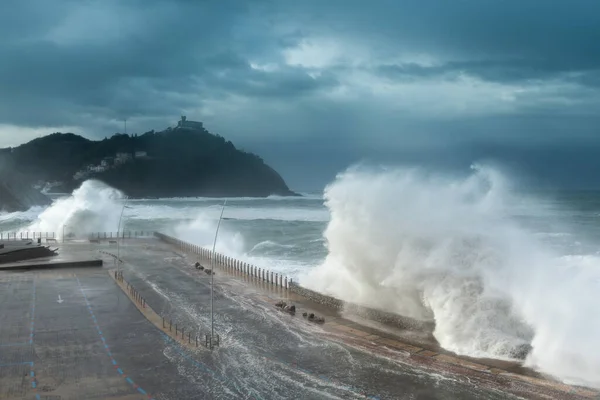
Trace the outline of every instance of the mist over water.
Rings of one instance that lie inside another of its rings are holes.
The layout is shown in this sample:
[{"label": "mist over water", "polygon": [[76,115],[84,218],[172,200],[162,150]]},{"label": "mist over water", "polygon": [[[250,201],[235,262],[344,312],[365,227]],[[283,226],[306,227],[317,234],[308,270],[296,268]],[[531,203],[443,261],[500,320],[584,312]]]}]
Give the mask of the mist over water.
[{"label": "mist over water", "polygon": [[[596,194],[569,193],[563,196],[527,195],[496,168],[475,166],[469,174],[461,177],[425,172],[415,169],[380,169],[358,168],[347,170],[326,188],[324,195],[313,195],[300,198],[228,199],[216,246],[218,251],[292,277],[307,286],[339,297],[436,323],[435,336],[442,346],[460,354],[510,359],[524,346],[531,345],[525,364],[570,382],[600,387],[600,320],[596,318],[600,295],[600,262],[597,242],[600,238],[600,196]],[[87,181],[71,195],[57,200],[48,208],[34,208],[26,212],[0,215],[0,231],[63,232],[84,236],[90,232],[116,232],[121,214],[124,230],[158,230],[206,247],[212,247],[218,219],[224,199],[182,199],[128,200],[126,210],[124,195],[98,181]]]}]

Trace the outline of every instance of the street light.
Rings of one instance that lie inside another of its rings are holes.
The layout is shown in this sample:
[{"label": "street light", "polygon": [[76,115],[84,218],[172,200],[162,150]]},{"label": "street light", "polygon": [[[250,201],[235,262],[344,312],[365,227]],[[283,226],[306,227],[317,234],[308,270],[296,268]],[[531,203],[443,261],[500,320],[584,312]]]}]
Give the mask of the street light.
[{"label": "street light", "polygon": [[217,227],[213,244],[211,262],[211,290],[210,294],[211,314],[211,328],[210,345],[210,349],[213,350],[214,326],[214,296],[213,292],[214,284],[214,279],[215,257],[215,250],[217,238],[223,214],[226,204],[227,200],[225,200],[223,205]]},{"label": "street light", "polygon": [[64,245],[65,242],[65,227],[69,225],[63,224],[62,231],[62,241]]},{"label": "street light", "polygon": [[127,201],[130,199],[126,195],[125,200],[119,220],[118,224],[117,237],[117,264],[118,268],[117,269],[119,272],[120,268],[120,239],[119,234],[121,227],[121,223],[125,208],[130,208],[128,207],[127,206]]}]

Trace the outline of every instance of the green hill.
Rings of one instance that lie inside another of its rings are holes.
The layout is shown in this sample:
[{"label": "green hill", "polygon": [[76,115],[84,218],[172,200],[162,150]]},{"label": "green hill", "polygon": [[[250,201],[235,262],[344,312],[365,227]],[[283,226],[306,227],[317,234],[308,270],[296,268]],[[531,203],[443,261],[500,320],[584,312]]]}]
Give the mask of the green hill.
[{"label": "green hill", "polygon": [[191,128],[170,128],[161,132],[152,131],[139,135],[118,134],[100,141],[93,141],[71,133],[56,133],[36,139],[15,148],[1,150],[12,169],[18,170],[30,184],[42,182],[61,182],[56,191],[69,192],[80,185],[85,179],[94,178],[120,190],[132,197],[178,197],[195,196],[218,197],[265,197],[271,195],[296,195],[288,187],[280,175],[258,156],[238,149],[229,141],[198,126]]}]

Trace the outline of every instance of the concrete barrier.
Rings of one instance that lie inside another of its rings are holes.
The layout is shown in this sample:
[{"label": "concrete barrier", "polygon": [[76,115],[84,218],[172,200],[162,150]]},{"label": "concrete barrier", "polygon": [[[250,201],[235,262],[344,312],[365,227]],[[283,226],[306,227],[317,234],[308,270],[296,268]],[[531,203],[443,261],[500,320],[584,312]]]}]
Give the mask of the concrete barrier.
[{"label": "concrete barrier", "polygon": [[15,270],[23,270],[46,269],[72,268],[93,267],[102,267],[104,262],[100,259],[89,259],[91,260],[69,261],[64,261],[54,262],[56,261],[41,262],[33,260],[32,262],[26,263],[25,262],[19,263],[13,263],[8,265],[4,265],[0,266],[0,271]]},{"label": "concrete barrier", "polygon": [[[215,266],[247,276],[283,288],[314,302],[367,319],[407,329],[433,331],[435,323],[416,320],[396,314],[364,306],[343,301],[334,297],[314,291],[299,285],[287,277],[224,255],[216,252],[215,257]],[[207,249],[189,244],[179,239],[154,231],[154,236],[167,243],[174,245],[183,251],[199,255],[204,260],[210,263],[212,252]]]},{"label": "concrete barrier", "polygon": [[420,321],[393,313],[380,310],[343,301],[334,297],[323,294],[303,287],[293,282],[289,286],[290,291],[315,302],[356,316],[390,325],[397,326],[405,329],[422,330],[432,332],[435,326],[433,322]]}]

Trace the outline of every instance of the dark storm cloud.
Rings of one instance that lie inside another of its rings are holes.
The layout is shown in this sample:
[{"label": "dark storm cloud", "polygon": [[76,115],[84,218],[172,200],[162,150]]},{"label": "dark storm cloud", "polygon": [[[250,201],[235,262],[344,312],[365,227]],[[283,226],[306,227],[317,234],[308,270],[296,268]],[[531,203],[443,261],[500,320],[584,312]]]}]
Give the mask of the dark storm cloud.
[{"label": "dark storm cloud", "polygon": [[505,143],[521,148],[524,143],[558,144],[572,141],[597,146],[600,92],[600,2],[593,0],[528,1],[518,0],[369,0],[293,0],[55,0],[5,0],[0,7],[0,136],[10,134],[7,127],[73,126],[89,136],[105,136],[120,128],[122,119],[128,118],[134,131],[164,128],[184,112],[192,119],[202,119],[209,129],[226,136],[242,147],[299,165],[312,154],[344,153],[329,160],[328,171],[362,157],[393,159],[395,154],[417,160],[416,151],[440,160],[445,149],[451,149],[461,160],[488,152],[486,146]]},{"label": "dark storm cloud", "polygon": [[[342,32],[345,37],[372,40],[373,50],[393,55],[394,51],[428,53],[441,59],[440,63],[429,67],[413,63],[399,64],[373,60],[373,72],[392,78],[412,80],[440,76],[448,78],[464,72],[487,81],[506,82],[552,78],[568,72],[578,72],[567,80],[582,85],[597,86],[600,67],[600,52],[596,50],[600,37],[600,2],[582,0],[565,2],[479,1],[373,1],[366,7],[364,1],[352,0],[322,2],[260,1],[174,1],[158,0],[121,2],[60,0],[51,4],[38,0],[12,0],[4,3],[0,19],[0,88],[2,92],[0,118],[5,123],[24,125],[74,123],[84,111],[107,118],[137,115],[176,114],[178,110],[201,104],[203,99],[231,94],[250,97],[275,97],[288,98],[331,88],[338,84],[334,71],[316,79],[301,68],[284,67],[275,73],[250,68],[250,57],[261,58],[295,45],[304,37],[325,32]],[[290,27],[276,36],[269,29],[276,24]]]},{"label": "dark storm cloud", "polygon": [[600,3],[594,0],[548,1],[494,0],[490,1],[468,0],[447,1],[443,0],[407,0],[403,1],[385,0],[369,2],[368,8],[362,0],[336,0],[325,2],[311,0],[295,3],[291,12],[308,23],[312,20],[320,22],[322,29],[353,31],[358,38],[366,32],[385,41],[394,40],[397,49],[409,48],[441,54],[461,56],[468,59],[505,58],[539,60],[548,60],[577,69],[599,68],[600,64],[600,54],[597,50],[597,42],[600,37]]},{"label": "dark storm cloud", "polygon": [[[245,36],[243,19],[266,4],[255,0],[249,2],[233,1],[207,2],[181,1],[110,2],[92,2],[91,11],[74,2],[59,2],[58,13],[54,4],[35,2],[26,7],[27,1],[3,4],[2,32],[7,34],[0,41],[0,89],[3,94],[0,121],[25,125],[74,123],[86,111],[105,118],[139,115],[177,115],[181,109],[195,106],[205,97],[218,96],[222,91],[247,96],[295,96],[335,84],[334,78],[313,79],[300,69],[288,68],[274,75],[251,69],[247,56],[254,51],[261,53],[260,32]],[[35,11],[27,24],[22,17],[29,7]],[[245,48],[245,41],[251,41],[255,48]],[[43,10],[49,11],[45,20]],[[37,25],[29,30],[32,22]],[[88,20],[97,17],[99,21]]]},{"label": "dark storm cloud", "polygon": [[440,61],[431,67],[413,63],[399,64],[382,64],[375,69],[388,77],[407,80],[439,76],[451,77],[463,73],[493,82],[519,82],[527,80],[562,79],[583,85],[597,86],[600,78],[600,52],[597,47],[600,40],[600,3],[593,0],[553,1],[528,1],[514,0],[492,1],[462,0],[458,1],[426,0],[387,1],[369,2],[369,8],[360,0],[297,2],[293,13],[303,17],[302,22],[319,21],[323,31],[341,31],[360,40],[366,33],[372,40],[373,48],[382,48],[384,52],[403,52],[428,53],[439,57]]}]

